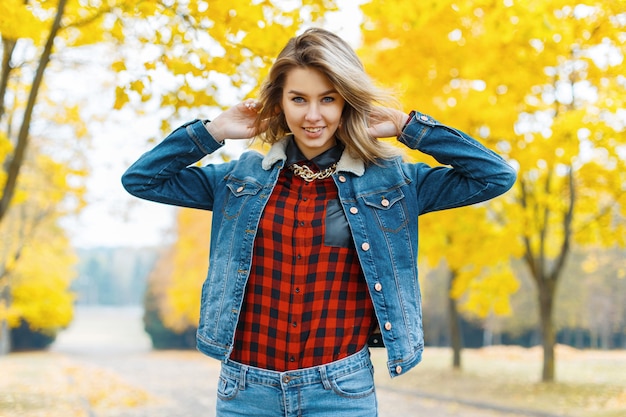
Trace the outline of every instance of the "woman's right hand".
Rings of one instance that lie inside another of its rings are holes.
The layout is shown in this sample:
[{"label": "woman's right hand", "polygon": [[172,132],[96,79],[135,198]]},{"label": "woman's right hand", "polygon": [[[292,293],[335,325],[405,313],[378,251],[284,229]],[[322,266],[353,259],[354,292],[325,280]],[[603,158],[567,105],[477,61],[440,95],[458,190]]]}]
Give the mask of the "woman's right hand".
[{"label": "woman's right hand", "polygon": [[223,112],[210,122],[206,124],[206,128],[216,141],[221,142],[227,139],[251,139],[259,133],[255,127],[255,122],[257,115],[259,103],[256,100],[250,99],[239,103]]}]

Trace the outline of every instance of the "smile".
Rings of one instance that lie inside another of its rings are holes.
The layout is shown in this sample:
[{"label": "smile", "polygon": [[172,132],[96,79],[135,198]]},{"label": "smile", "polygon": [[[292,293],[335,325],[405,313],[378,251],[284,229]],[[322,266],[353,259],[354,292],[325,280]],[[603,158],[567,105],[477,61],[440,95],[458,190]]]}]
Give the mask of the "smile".
[{"label": "smile", "polygon": [[323,128],[324,127],[305,127],[304,130],[311,133],[316,133],[320,132]]}]

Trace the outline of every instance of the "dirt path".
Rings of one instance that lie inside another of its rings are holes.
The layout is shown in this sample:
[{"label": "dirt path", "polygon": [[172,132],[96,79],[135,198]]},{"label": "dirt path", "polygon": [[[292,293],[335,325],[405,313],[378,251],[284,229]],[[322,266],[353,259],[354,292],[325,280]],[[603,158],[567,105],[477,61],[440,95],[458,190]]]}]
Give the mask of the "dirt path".
[{"label": "dirt path", "polygon": [[[149,337],[142,331],[141,310],[130,308],[119,309],[95,308],[82,308],[77,311],[76,320],[70,328],[60,334],[49,355],[66,358],[75,366],[100,369],[115,376],[128,385],[147,392],[151,400],[127,407],[120,406],[92,408],[87,400],[82,402],[89,417],[214,417],[215,399],[215,386],[219,371],[219,363],[194,351],[151,351]],[[522,415],[462,404],[453,401],[423,397],[413,391],[386,386],[378,389],[380,417],[417,416],[440,417],[513,417]],[[382,369],[377,371],[377,379],[389,378]],[[384,351],[374,351],[374,355],[384,354]]]}]

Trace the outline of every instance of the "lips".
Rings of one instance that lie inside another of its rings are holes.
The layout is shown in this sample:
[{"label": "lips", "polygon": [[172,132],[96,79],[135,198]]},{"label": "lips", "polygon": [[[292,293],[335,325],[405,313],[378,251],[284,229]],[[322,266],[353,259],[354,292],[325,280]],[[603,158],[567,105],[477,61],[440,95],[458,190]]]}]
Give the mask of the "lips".
[{"label": "lips", "polygon": [[311,133],[318,133],[324,128],[322,127],[304,127],[303,129],[308,132]]}]

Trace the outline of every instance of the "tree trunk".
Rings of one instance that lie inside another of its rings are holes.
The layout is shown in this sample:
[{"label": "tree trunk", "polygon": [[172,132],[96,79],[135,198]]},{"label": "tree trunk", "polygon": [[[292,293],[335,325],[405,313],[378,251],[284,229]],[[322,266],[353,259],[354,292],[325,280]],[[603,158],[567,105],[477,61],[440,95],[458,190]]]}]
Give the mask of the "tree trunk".
[{"label": "tree trunk", "polygon": [[543,353],[543,363],[542,382],[551,382],[555,380],[555,353],[556,335],[552,319],[554,306],[555,286],[548,283],[543,285],[543,288],[539,289],[538,293],[540,312],[540,319]]},{"label": "tree trunk", "polygon": [[[39,64],[35,73],[24,112],[13,153],[4,164],[3,169],[6,169],[6,179],[0,195],[0,224],[7,213],[16,188],[19,173],[25,157],[29,139],[30,125],[39,90],[42,84],[45,70],[50,60],[54,43],[61,26],[61,22],[67,0],[59,0],[55,17],[53,21],[49,35],[39,60]],[[0,320],[0,355],[6,355],[11,349],[10,335],[11,332],[7,320]],[[6,310],[11,306],[11,287],[8,282],[0,288],[0,302]],[[10,66],[10,55],[3,57],[3,69],[8,77]],[[16,43],[4,42],[4,48],[10,47],[11,54]],[[0,99],[4,101],[4,94],[6,87],[4,79],[0,84],[3,94]],[[1,108],[2,114],[5,108]],[[5,48],[5,53],[9,52]]]},{"label": "tree trunk", "polygon": [[[554,214],[546,207],[538,213],[543,227],[539,230],[536,241],[538,247],[534,249],[529,236],[524,238],[525,251],[524,258],[537,287],[540,315],[540,326],[544,358],[543,359],[542,382],[551,382],[555,380],[555,356],[556,334],[552,319],[554,308],[556,290],[559,279],[563,271],[566,260],[570,252],[570,241],[572,232],[571,228],[576,198],[576,191],[572,166],[570,166],[568,172],[569,200],[569,206],[563,215],[562,222],[564,232],[561,246],[551,268],[549,268],[546,253],[547,238],[550,228],[550,217]],[[521,200],[524,207],[527,203],[527,192],[523,182],[521,182]],[[551,189],[551,181],[554,171],[550,171],[546,179],[545,188],[547,194]]]},{"label": "tree trunk", "polygon": [[[10,340],[11,332],[7,320],[3,318],[4,319],[0,319],[0,356],[6,355],[10,352],[11,346],[11,338]],[[5,275],[0,273],[0,309],[6,310],[10,304],[11,299],[10,287],[8,283],[4,284],[2,282],[2,275]]]},{"label": "tree trunk", "polygon": [[16,40],[12,39],[7,39],[3,37],[2,40],[2,46],[3,52],[0,77],[0,119],[4,116],[5,108],[5,98],[10,77],[13,68],[11,65],[11,59],[16,46]]},{"label": "tree trunk", "polygon": [[[44,73],[51,56],[55,38],[61,27],[61,21],[67,0],[59,0],[57,8],[57,12],[54,20],[47,40],[39,60],[39,64],[35,73],[24,111],[21,126],[19,130],[13,154],[6,163],[6,171],[7,177],[0,196],[0,224],[7,213],[13,196],[14,195],[20,170],[24,160],[29,140],[29,134],[31,121],[39,90],[42,84]],[[3,101],[5,97],[0,97]]]},{"label": "tree trunk", "polygon": [[448,298],[448,311],[450,335],[450,341],[453,352],[453,363],[452,365],[454,369],[461,369],[461,364],[462,336],[461,330],[460,317],[458,312],[456,300],[449,295],[456,275],[455,271],[450,270]]}]

